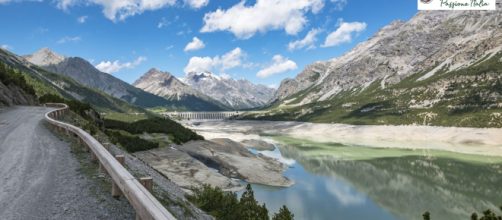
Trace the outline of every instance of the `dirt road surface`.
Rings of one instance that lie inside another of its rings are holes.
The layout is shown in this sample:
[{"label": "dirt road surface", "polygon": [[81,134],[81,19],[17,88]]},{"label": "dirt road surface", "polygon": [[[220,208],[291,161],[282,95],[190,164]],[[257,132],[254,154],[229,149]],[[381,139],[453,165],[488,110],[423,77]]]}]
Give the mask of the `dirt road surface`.
[{"label": "dirt road surface", "polygon": [[81,165],[72,152],[69,143],[63,141],[50,131],[43,120],[44,114],[51,109],[42,107],[18,107],[0,109],[0,219],[130,219],[134,218],[134,212],[124,198],[116,199],[112,198],[108,191],[101,190],[98,183],[81,172]]}]

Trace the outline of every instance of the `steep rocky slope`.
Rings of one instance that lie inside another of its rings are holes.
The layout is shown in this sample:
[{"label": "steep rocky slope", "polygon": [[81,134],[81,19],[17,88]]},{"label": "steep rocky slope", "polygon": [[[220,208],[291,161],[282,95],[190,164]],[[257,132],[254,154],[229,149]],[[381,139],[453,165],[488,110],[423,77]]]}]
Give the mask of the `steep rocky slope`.
[{"label": "steep rocky slope", "polygon": [[282,82],[269,113],[257,116],[261,118],[283,120],[300,120],[320,122],[339,122],[357,124],[405,124],[414,123],[440,125],[469,126],[501,126],[497,121],[502,113],[502,89],[500,85],[502,70],[501,58],[502,40],[502,12],[498,11],[422,11],[407,22],[396,21],[378,31],[374,36],[340,57],[328,61],[315,63],[309,66],[294,79],[287,79]]},{"label": "steep rocky slope", "polygon": [[212,99],[198,91],[185,84],[169,73],[152,68],[146,73],[133,83],[134,86],[145,91],[165,98],[174,102],[179,102],[186,106],[190,106],[192,110],[207,110],[211,111],[216,110],[222,110],[226,108],[217,101]]},{"label": "steep rocky slope", "polygon": [[27,93],[21,88],[19,86],[11,84],[9,85],[5,85],[4,82],[0,81],[0,107],[2,106],[23,105],[32,105],[36,104],[36,100],[34,96]]},{"label": "steep rocky slope", "polygon": [[385,84],[394,84],[411,75],[422,71],[429,70],[420,80],[430,77],[444,67],[449,71],[455,70],[469,66],[488,55],[493,55],[502,48],[502,13],[498,11],[457,11],[453,12],[435,11],[421,11],[408,22],[396,21],[378,31],[373,37],[357,46],[352,50],[340,57],[324,62],[320,62],[310,65],[294,79],[285,80],[281,85],[276,98],[282,101],[299,92],[310,88],[309,94],[302,97],[301,104],[327,100],[339,93],[357,87],[366,86],[377,80],[383,80]]},{"label": "steep rocky slope", "polygon": [[76,99],[90,104],[102,111],[129,112],[143,112],[144,110],[138,107],[131,105],[124,101],[113,97],[107,94],[94,89],[89,88],[68,77],[53,73],[43,69],[38,66],[31,63],[22,57],[0,48],[0,62],[11,68],[14,68],[22,74],[26,81],[35,91],[35,97],[40,97],[46,94],[52,94],[61,96],[68,99]]}]

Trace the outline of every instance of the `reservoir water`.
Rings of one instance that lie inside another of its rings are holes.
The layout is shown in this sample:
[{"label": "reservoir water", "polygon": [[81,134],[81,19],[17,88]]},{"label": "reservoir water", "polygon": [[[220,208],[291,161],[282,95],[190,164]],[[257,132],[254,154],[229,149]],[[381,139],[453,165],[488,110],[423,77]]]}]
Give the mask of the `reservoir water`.
[{"label": "reservoir water", "polygon": [[[246,132],[244,135],[267,140],[274,140],[277,150],[253,152],[277,158],[289,166],[284,175],[295,181],[294,185],[287,188],[275,187],[253,184],[256,199],[261,203],[265,203],[271,214],[275,213],[282,205],[286,205],[294,214],[296,219],[374,219],[391,219],[407,220],[422,219],[423,212],[430,211],[432,219],[469,219],[473,212],[481,212],[487,209],[496,210],[502,205],[502,158],[439,151],[425,150],[388,149],[354,146],[347,146],[334,143],[324,144],[278,136],[263,136],[263,134]],[[237,135],[229,130],[225,130],[219,136],[232,138]],[[206,135],[211,130],[203,130]],[[222,132],[221,128],[216,132]]]},{"label": "reservoir water", "polygon": [[495,211],[502,203],[502,167],[500,163],[484,163],[473,161],[464,161],[451,158],[441,158],[421,156],[409,156],[371,159],[367,160],[352,160],[336,159],[330,156],[320,157],[309,157],[307,152],[301,151],[299,146],[280,146],[276,151],[281,150],[286,160],[291,164],[285,175],[297,182],[292,187],[286,188],[272,187],[260,185],[253,185],[256,197],[261,202],[265,202],[268,208],[274,212],[284,204],[290,208],[298,219],[422,219],[422,214],[428,210],[435,219],[469,219],[472,212],[478,212],[490,208]]}]

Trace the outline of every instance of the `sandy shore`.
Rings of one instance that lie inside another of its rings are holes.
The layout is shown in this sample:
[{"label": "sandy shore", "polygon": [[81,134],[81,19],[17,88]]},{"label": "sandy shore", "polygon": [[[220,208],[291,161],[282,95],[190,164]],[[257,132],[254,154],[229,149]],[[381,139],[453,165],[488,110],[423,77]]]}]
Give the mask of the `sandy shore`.
[{"label": "sandy shore", "polygon": [[207,138],[227,137],[237,141],[256,138],[259,134],[280,135],[289,136],[295,138],[324,143],[328,142],[371,147],[390,148],[419,149],[425,149],[449,151],[461,153],[496,156],[502,156],[502,128],[469,128],[447,127],[419,126],[374,126],[370,125],[360,126],[340,124],[328,124],[293,122],[249,121],[208,121],[195,125],[188,125],[193,129]]}]

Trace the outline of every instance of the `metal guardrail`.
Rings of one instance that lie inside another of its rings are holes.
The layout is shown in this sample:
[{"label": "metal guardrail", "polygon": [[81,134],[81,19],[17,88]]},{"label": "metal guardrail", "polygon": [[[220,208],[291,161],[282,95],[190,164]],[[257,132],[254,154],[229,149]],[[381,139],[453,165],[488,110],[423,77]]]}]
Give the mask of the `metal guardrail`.
[{"label": "metal guardrail", "polygon": [[123,155],[114,157],[102,144],[89,134],[80,128],[64,122],[58,121],[63,115],[69,112],[69,108],[66,104],[52,103],[48,103],[44,106],[58,108],[45,114],[45,119],[58,130],[66,132],[67,135],[73,134],[79,141],[84,143],[89,149],[94,159],[98,161],[101,169],[105,171],[112,178],[112,196],[117,196],[124,195],[136,211],[136,219],[147,220],[174,220],[176,219],[150,192],[145,186],[151,189],[152,185],[151,178],[141,179],[142,183],[126,170],[123,165],[124,159]]}]

